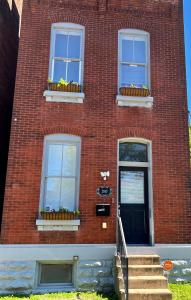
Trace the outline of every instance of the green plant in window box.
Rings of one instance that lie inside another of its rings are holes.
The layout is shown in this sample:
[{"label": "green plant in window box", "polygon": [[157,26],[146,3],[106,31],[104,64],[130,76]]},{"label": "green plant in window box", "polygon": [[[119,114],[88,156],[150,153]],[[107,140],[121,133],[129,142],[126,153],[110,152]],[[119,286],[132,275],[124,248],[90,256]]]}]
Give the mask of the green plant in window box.
[{"label": "green plant in window box", "polygon": [[126,96],[131,96],[144,97],[148,97],[150,95],[150,91],[146,85],[142,85],[141,87],[136,86],[135,84],[131,84],[130,86],[121,87],[119,90],[121,95]]},{"label": "green plant in window box", "polygon": [[58,210],[60,211],[50,210],[42,210],[40,213],[41,218],[45,220],[74,220],[79,219],[80,213],[80,211],[78,210],[71,211],[65,208],[62,208]]},{"label": "green plant in window box", "polygon": [[48,79],[48,89],[52,91],[56,91],[69,92],[80,93],[81,91],[81,86],[76,82],[71,81],[69,82],[63,79],[64,78],[59,78],[61,79],[57,82],[54,82],[50,79]]}]

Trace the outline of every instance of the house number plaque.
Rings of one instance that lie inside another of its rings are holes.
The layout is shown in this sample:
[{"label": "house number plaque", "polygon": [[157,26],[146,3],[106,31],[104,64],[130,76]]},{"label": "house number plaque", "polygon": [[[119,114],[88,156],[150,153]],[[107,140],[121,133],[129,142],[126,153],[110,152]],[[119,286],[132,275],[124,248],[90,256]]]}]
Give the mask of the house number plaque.
[{"label": "house number plaque", "polygon": [[105,187],[101,186],[103,187],[98,187],[97,190],[97,194],[102,197],[107,197],[111,195],[112,195],[112,189],[109,187]]}]

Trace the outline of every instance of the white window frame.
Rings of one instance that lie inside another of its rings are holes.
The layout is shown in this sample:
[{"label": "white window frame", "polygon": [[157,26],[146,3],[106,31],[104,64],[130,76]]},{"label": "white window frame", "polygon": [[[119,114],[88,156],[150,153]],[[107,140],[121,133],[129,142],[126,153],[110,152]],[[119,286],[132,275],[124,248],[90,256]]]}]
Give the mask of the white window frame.
[{"label": "white window frame", "polygon": [[[128,138],[123,138],[118,140],[117,159],[117,168],[118,172],[117,177],[117,191],[119,191],[119,168],[120,166],[131,167],[143,167],[148,169],[148,188],[149,214],[149,222],[150,234],[150,244],[153,246],[155,242],[154,237],[154,215],[153,194],[153,176],[152,149],[152,141],[142,138],[135,137],[130,137]],[[119,148],[121,143],[126,143],[124,142],[133,143],[139,143],[147,145],[147,149],[148,161],[146,162],[142,162],[120,161],[119,158]],[[119,202],[119,193],[117,196]],[[117,215],[119,212],[117,208],[117,210]]]},{"label": "white window frame", "polygon": [[[53,25],[52,23],[51,34],[50,51],[49,70],[49,77],[52,81],[53,79],[53,68],[55,56],[54,57],[55,43],[56,33],[60,32],[62,33],[64,32],[68,34],[70,33],[72,34],[76,33],[81,36],[81,43],[80,47],[81,57],[80,59],[75,59],[71,61],[80,61],[79,79],[79,83],[83,88],[83,80],[84,60],[84,55],[85,35],[85,27],[81,25],[72,23],[54,23]],[[61,58],[61,60],[65,61],[66,59]]]},{"label": "white window frame", "polygon": [[[53,292],[60,291],[60,292],[64,290],[65,291],[72,291],[76,288],[77,282],[76,283],[77,273],[77,262],[73,260],[64,261],[58,260],[54,261],[46,260],[40,260],[42,261],[37,261],[36,268],[36,273],[34,287],[33,292],[42,292],[46,291]],[[41,265],[43,265],[44,264],[52,264],[56,265],[63,264],[71,264],[72,266],[72,284],[56,283],[51,284],[51,283],[44,284],[40,283],[41,269]]]},{"label": "white window frame", "polygon": [[[135,63],[137,64],[135,65],[146,65],[147,69],[147,83],[149,90],[150,88],[150,34],[147,32],[142,30],[134,29],[122,29],[118,31],[118,91],[121,86],[121,67],[122,63],[132,64],[131,63],[131,62],[123,62],[121,61],[122,53],[122,40],[123,36],[135,37],[136,38],[140,37],[145,39],[146,49],[146,64]],[[133,65],[134,63],[132,62]]]},{"label": "white window frame", "polygon": [[[49,135],[45,137],[44,142],[43,163],[42,170],[41,185],[40,202],[40,206],[39,210],[41,211],[45,206],[45,182],[46,170],[48,158],[48,145],[53,144],[62,143],[62,144],[66,143],[69,144],[76,145],[77,149],[76,162],[76,176],[75,197],[75,209],[76,211],[79,207],[79,196],[80,176],[80,164],[81,144],[81,138],[77,136],[72,135],[60,134],[56,134],[52,135]],[[63,222],[64,221],[60,222],[57,221],[55,225],[57,225],[57,223],[64,223],[67,221]],[[44,222],[45,220],[42,221],[45,223],[51,223],[48,221],[49,222]]]}]

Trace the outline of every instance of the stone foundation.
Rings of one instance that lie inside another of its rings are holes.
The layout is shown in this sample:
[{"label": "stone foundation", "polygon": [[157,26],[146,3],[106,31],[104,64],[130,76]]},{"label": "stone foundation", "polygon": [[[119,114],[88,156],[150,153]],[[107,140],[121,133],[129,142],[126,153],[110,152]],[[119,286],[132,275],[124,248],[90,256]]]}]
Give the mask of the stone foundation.
[{"label": "stone foundation", "polygon": [[169,283],[181,283],[191,282],[191,260],[172,260],[172,261],[174,265],[174,269],[169,272],[165,272],[165,273],[167,277],[168,275]]}]

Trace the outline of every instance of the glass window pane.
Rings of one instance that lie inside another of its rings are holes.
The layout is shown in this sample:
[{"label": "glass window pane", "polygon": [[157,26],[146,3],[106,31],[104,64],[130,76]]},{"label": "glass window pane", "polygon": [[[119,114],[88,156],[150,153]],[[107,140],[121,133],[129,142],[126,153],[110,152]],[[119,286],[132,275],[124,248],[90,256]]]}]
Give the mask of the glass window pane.
[{"label": "glass window pane", "polygon": [[144,204],[144,172],[138,171],[122,171],[120,172],[121,198],[121,203],[124,204]]},{"label": "glass window pane", "polygon": [[143,66],[134,66],[122,64],[121,67],[121,86],[129,86],[132,84],[136,85],[138,87],[142,87],[142,85],[147,85],[146,70],[147,69]]},{"label": "glass window pane", "polygon": [[133,62],[133,40],[123,39],[122,42],[122,61],[125,62]]},{"label": "glass window pane", "polygon": [[56,211],[58,211],[60,207],[60,191],[61,179],[59,178],[46,178],[45,189],[45,207],[43,208],[49,207],[49,209],[53,209]]},{"label": "glass window pane", "polygon": [[61,186],[62,192],[62,203],[63,207],[69,210],[75,210],[75,178],[63,178],[62,181],[62,188]]},{"label": "glass window pane", "polygon": [[80,57],[80,48],[81,36],[79,35],[70,35],[69,37],[68,54],[68,58],[72,58],[79,59]]},{"label": "glass window pane", "polygon": [[80,63],[78,62],[71,62],[69,63],[68,64],[67,80],[67,81],[71,81],[79,83],[79,69]]},{"label": "glass window pane", "polygon": [[72,265],[70,264],[62,264],[64,265],[56,264],[42,264],[41,266],[41,270],[40,283],[43,284],[63,284],[72,284]]},{"label": "glass window pane", "polygon": [[53,80],[55,82],[59,82],[59,81],[61,78],[66,79],[66,63],[62,61],[55,60],[54,65]]},{"label": "glass window pane", "polygon": [[147,154],[147,145],[143,144],[135,143],[120,143],[119,148],[119,160],[122,161],[129,161],[142,162],[146,162],[148,161]]},{"label": "glass window pane", "polygon": [[49,145],[48,148],[48,154],[47,171],[47,176],[61,176],[62,160],[62,145]]},{"label": "glass window pane", "polygon": [[134,62],[137,63],[146,63],[146,46],[145,41],[134,41]]},{"label": "glass window pane", "polygon": [[62,174],[64,176],[75,176],[76,172],[76,146],[72,145],[63,144],[63,157]]},{"label": "glass window pane", "polygon": [[55,46],[55,52],[54,56],[56,57],[60,57],[65,58],[67,57],[67,49],[68,35],[60,34],[57,33],[56,35]]}]

